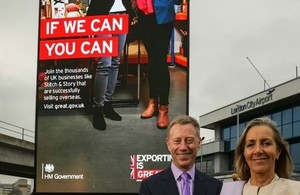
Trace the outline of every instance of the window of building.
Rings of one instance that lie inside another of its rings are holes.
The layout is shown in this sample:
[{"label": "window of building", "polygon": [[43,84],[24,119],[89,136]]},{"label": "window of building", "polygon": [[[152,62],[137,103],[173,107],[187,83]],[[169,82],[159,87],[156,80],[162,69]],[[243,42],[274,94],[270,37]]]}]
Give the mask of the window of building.
[{"label": "window of building", "polygon": [[295,137],[300,136],[300,121],[296,122],[294,122],[293,125],[293,136]]},{"label": "window of building", "polygon": [[213,161],[211,160],[209,161],[207,161],[207,172],[210,173],[214,173]]},{"label": "window of building", "polygon": [[234,152],[230,152],[229,154],[228,152],[228,170],[234,170],[235,169],[234,162]]},{"label": "window of building", "polygon": [[196,161],[195,166],[197,170],[201,170],[201,162],[200,161]]},{"label": "window of building", "polygon": [[282,130],[282,135],[284,138],[285,139],[292,138],[293,136],[293,134],[292,123],[290,123],[288,124],[282,125],[281,132]]},{"label": "window of building", "polygon": [[213,160],[203,160],[201,164],[201,161],[197,160],[195,164],[196,168],[202,172],[205,173],[214,173],[214,165]]},{"label": "window of building", "polygon": [[237,142],[236,136],[234,139],[233,137],[230,141],[230,150],[235,150]]},{"label": "window of building", "polygon": [[206,173],[206,161],[203,161],[199,163],[200,165],[200,171],[204,173]]},{"label": "window of building", "polygon": [[297,106],[293,108],[293,121],[300,121],[300,106]]},{"label": "window of building", "polygon": [[224,140],[224,151],[230,151],[230,144],[231,146],[230,141],[226,140],[225,142]]},{"label": "window of building", "polygon": [[230,137],[232,138],[237,137],[237,125],[233,125],[232,127],[231,125],[230,132]]},{"label": "window of building", "polygon": [[281,112],[275,112],[277,113],[273,113],[271,119],[277,123],[277,125],[281,125],[282,124],[281,121]]},{"label": "window of building", "polygon": [[244,123],[240,123],[239,126],[239,138],[241,136],[246,126],[246,124]]},{"label": "window of building", "polygon": [[230,139],[230,128],[224,128],[223,131],[223,140],[227,140]]},{"label": "window of building", "polygon": [[294,143],[296,144],[291,144],[290,146],[291,154],[294,165],[294,171],[295,171],[299,172],[300,170],[300,154],[299,156],[300,152],[300,143]]},{"label": "window of building", "polygon": [[292,109],[291,108],[289,109],[283,110],[282,113],[282,124],[287,124],[292,122]]},{"label": "window of building", "polygon": [[[235,149],[237,142],[237,133],[239,134],[238,136],[240,137],[242,134],[245,128],[246,124],[247,123],[243,122],[239,124],[239,127],[236,126],[238,125],[236,124],[226,128],[222,129],[222,133],[223,139],[225,142],[225,151],[235,150]],[[237,129],[238,127],[239,129],[239,132],[237,132]]]}]

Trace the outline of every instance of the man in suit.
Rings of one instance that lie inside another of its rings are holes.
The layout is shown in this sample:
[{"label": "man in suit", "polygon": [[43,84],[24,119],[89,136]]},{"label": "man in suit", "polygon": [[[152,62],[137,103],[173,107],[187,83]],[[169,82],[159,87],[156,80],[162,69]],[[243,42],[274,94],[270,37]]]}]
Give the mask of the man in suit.
[{"label": "man in suit", "polygon": [[154,175],[153,175],[142,181],[139,192],[139,195],[186,195],[183,193],[184,183],[181,173],[187,173],[189,178],[188,182],[189,184],[189,195],[219,195],[222,187],[222,182],[212,177],[210,177],[199,171],[195,168],[195,160],[201,144],[200,131],[199,123],[192,117],[185,115],[179,115],[172,120],[168,127],[168,131],[166,140],[166,144],[172,157],[172,163],[168,168]]}]

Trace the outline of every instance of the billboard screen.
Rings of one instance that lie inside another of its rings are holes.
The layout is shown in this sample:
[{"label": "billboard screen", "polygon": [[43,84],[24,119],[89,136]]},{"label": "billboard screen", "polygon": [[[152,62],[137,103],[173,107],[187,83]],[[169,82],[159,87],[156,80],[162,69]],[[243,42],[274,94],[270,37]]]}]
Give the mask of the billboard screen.
[{"label": "billboard screen", "polygon": [[[156,112],[148,116],[140,117],[147,107],[150,99],[154,99],[160,110],[165,104],[170,119],[179,114],[187,114],[188,42],[188,22],[187,5],[174,5],[175,21],[170,23],[172,25],[166,50],[167,63],[165,67],[171,77],[167,84],[168,100],[163,100],[163,95],[157,99],[151,97],[149,88],[153,69],[151,60],[148,56],[147,40],[142,38],[150,36],[143,31],[133,32],[134,24],[145,22],[139,15],[132,0],[122,1],[125,8],[125,2],[130,2],[135,15],[131,15],[129,11],[112,12],[112,5],[118,1],[94,1],[65,0],[61,1],[47,0],[41,0],[38,45],[37,79],[36,173],[35,189],[37,193],[137,193],[142,180],[170,166],[171,158],[164,142],[167,131],[165,127],[158,124],[158,117]],[[165,84],[165,76],[158,80],[160,72],[154,76],[156,81],[155,87],[162,88]],[[112,2],[107,12],[97,12],[96,4],[104,9],[108,6],[108,2]],[[110,71],[116,71],[114,85],[111,90]],[[122,42],[123,38],[119,35],[127,35],[124,46]],[[113,65],[117,63],[117,68],[111,70],[108,66]],[[162,37],[156,37],[156,41],[159,45]],[[115,61],[120,53],[120,65]],[[107,66],[102,64],[110,60]],[[101,98],[105,99],[102,105]]]}]

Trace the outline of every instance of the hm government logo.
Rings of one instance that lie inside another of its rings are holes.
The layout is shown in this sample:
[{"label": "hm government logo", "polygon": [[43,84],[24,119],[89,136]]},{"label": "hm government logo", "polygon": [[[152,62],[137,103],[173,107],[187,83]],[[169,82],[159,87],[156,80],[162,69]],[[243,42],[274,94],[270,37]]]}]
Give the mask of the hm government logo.
[{"label": "hm government logo", "polygon": [[50,173],[54,171],[54,165],[52,164],[46,164],[45,167],[45,172]]},{"label": "hm government logo", "polygon": [[84,175],[82,174],[67,174],[55,173],[55,168],[54,164],[48,163],[44,164],[43,162],[42,164],[42,176],[41,174],[42,179],[47,180],[80,180],[84,179]]}]

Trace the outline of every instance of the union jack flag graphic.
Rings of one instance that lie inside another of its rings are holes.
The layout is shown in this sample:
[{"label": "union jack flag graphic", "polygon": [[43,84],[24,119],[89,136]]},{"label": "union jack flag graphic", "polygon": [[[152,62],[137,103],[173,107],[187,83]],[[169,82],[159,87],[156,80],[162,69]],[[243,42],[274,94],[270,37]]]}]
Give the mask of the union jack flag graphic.
[{"label": "union jack flag graphic", "polygon": [[137,162],[136,163],[137,158],[136,160],[136,155],[130,155],[130,179],[134,179],[135,181],[136,177],[136,172],[137,166],[136,168]]}]

